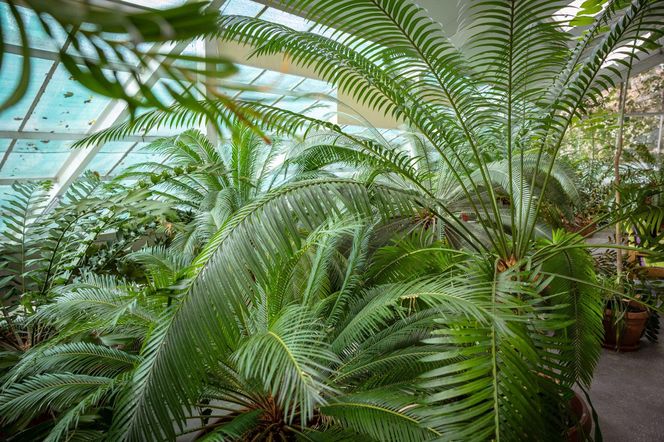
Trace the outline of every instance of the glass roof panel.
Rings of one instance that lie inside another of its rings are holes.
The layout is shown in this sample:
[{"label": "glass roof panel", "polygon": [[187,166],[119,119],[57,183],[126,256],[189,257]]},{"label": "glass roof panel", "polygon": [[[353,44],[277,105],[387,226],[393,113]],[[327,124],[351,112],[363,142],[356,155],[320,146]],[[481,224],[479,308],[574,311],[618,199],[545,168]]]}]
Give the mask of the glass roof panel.
[{"label": "glass roof panel", "polygon": [[333,88],[330,84],[324,81],[312,79],[309,78],[297,86],[293,89],[295,92],[302,93],[320,93],[329,94]]},{"label": "glass roof panel", "polygon": [[0,139],[0,154],[4,153],[8,148],[8,147],[12,140],[10,139]]},{"label": "glass roof panel", "polygon": [[[63,141],[63,134],[75,134],[88,132],[111,100],[93,93],[75,83],[61,65],[55,69],[52,77],[46,83],[46,75],[53,66],[53,60],[35,57],[31,61],[32,74],[26,95],[19,103],[0,115],[0,130],[9,131],[24,130],[29,133],[43,133],[43,139],[18,139],[0,172],[0,178],[7,180],[54,178],[71,155],[71,140]],[[320,93],[334,93],[334,89],[325,82],[286,73],[265,70],[247,65],[238,65],[239,73],[226,81],[231,86],[253,85],[259,90],[242,92],[240,98],[260,100],[293,111],[307,111],[307,115],[328,119],[330,111],[336,109],[336,104],[321,105],[317,98],[292,96],[293,94]],[[147,143],[115,142],[106,144],[90,158],[87,169],[114,176],[129,166],[166,160],[162,155],[139,150]],[[297,16],[247,0],[227,0],[224,4],[224,13],[257,16],[301,30],[309,30],[313,24]],[[36,17],[28,9],[20,8],[28,23],[31,45],[36,48],[49,51],[57,49],[49,40]],[[5,57],[0,74],[0,85],[12,85],[18,81],[22,60],[21,56],[8,53]],[[0,2],[1,19],[6,43],[20,44],[16,24],[12,22],[6,4]],[[146,7],[162,8],[184,3],[184,0],[124,0],[120,3],[132,3]],[[174,102],[165,88],[167,84],[178,90],[179,86],[174,82],[161,79],[151,89],[167,105]],[[179,133],[186,128],[163,128],[151,132],[147,135],[165,136]],[[204,46],[200,41],[189,44],[183,53],[201,54]],[[0,140],[0,159],[13,141],[6,138]],[[42,93],[27,121],[26,114],[42,88]],[[12,87],[2,87],[0,91],[0,98],[6,98]],[[128,74],[121,71],[120,80],[127,80]],[[235,96],[238,91],[231,88],[228,95]],[[60,33],[60,43],[64,42],[64,34]],[[79,52],[88,54],[84,46]],[[67,51],[76,52],[72,46]],[[196,128],[205,131],[205,126]]]},{"label": "glass roof panel", "polygon": [[228,82],[229,81],[237,83],[248,84],[254,81],[263,71],[263,69],[245,65],[237,65],[238,70],[239,71],[232,76],[228,78]]},{"label": "glass roof panel", "polygon": [[111,141],[113,142],[108,142],[104,144],[101,148],[98,153],[122,153],[126,152],[131,149],[135,142],[127,141]]},{"label": "glass roof panel", "polygon": [[304,77],[287,74],[275,71],[267,71],[254,81],[253,85],[258,86],[263,86],[274,89],[285,90],[289,90],[301,83]]},{"label": "glass roof panel", "polygon": [[268,104],[273,102],[281,96],[277,91],[270,89],[266,88],[265,90],[251,90],[243,91],[239,94],[237,98],[243,100],[253,100]]},{"label": "glass roof panel", "polygon": [[[44,31],[40,22],[36,14],[32,11],[19,5],[17,8],[24,22],[27,26],[27,32],[30,43],[30,47],[38,49],[42,49],[52,51],[56,49],[48,34]],[[3,41],[10,44],[20,45],[21,42],[17,24],[13,17],[8,5],[4,2],[0,2],[0,22],[3,34]]]},{"label": "glass roof panel", "polygon": [[136,148],[125,157],[120,164],[117,165],[113,171],[114,175],[124,171],[127,167],[154,162],[155,163],[160,163],[167,159],[165,155],[148,151],[141,150],[141,148],[147,144],[142,144]]},{"label": "glass roof panel", "polygon": [[30,179],[43,178],[51,178],[55,177],[60,168],[71,152],[71,141],[26,140],[17,140],[13,150],[9,155],[7,161],[0,171],[0,178]]},{"label": "glass roof panel", "polygon": [[87,170],[98,172],[101,176],[108,175],[112,171],[114,166],[120,161],[122,160],[125,153],[123,152],[97,152],[88,165],[86,169]]},{"label": "glass roof panel", "polygon": [[261,19],[284,25],[297,31],[306,31],[313,27],[316,24],[298,16],[270,7],[260,16]]},{"label": "glass roof panel", "polygon": [[262,10],[266,7],[260,4],[253,1],[245,0],[231,0],[226,2],[222,8],[222,13],[228,15],[234,15],[255,16]]},{"label": "glass roof panel", "polygon": [[[43,83],[48,71],[54,62],[47,60],[32,58],[30,80],[26,93],[20,101],[7,110],[0,112],[0,130],[7,130],[14,131],[18,130],[30,106]],[[2,67],[0,70],[0,100],[3,100],[9,97],[15,85],[19,81],[23,57],[12,54],[5,54]]]},{"label": "glass roof panel", "polygon": [[336,110],[336,106],[313,99],[304,97],[298,98],[285,97],[277,103],[276,106],[282,109],[294,112],[302,113],[309,117],[326,120],[330,120],[332,117],[331,113]]},{"label": "glass roof panel", "polygon": [[111,99],[93,93],[72,79],[68,71],[62,66],[58,66],[45,91],[26,126],[26,130],[45,132],[53,131],[63,133],[80,133],[88,131]]}]

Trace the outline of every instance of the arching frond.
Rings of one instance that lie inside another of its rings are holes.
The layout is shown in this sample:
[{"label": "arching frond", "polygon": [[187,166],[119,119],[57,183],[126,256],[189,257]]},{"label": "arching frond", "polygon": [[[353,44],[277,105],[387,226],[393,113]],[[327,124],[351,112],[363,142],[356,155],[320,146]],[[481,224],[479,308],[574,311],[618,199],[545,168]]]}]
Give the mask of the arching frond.
[{"label": "arching frond", "polygon": [[336,357],[324,342],[322,324],[312,315],[302,308],[294,307],[283,311],[281,316],[268,326],[267,330],[253,334],[246,342],[242,343],[233,357],[237,364],[240,374],[247,379],[252,379],[260,383],[266,391],[274,397],[277,404],[283,410],[285,422],[292,422],[297,412],[305,423],[313,416],[315,410],[326,403],[324,397],[330,388],[323,381],[328,376],[327,367],[336,361]]},{"label": "arching frond", "polygon": [[[247,329],[248,307],[252,303],[256,285],[265,283],[271,274],[270,267],[278,265],[280,257],[290,255],[300,241],[300,229],[312,230],[331,216],[346,211],[367,217],[375,206],[385,215],[412,212],[413,203],[407,195],[401,195],[382,189],[381,193],[371,194],[364,185],[350,181],[330,180],[331,181],[300,182],[277,189],[244,207],[216,234],[194,262],[198,275],[182,301],[173,307],[167,316],[163,317],[144,350],[144,359],[135,376],[132,385],[118,405],[118,414],[113,426],[122,437],[139,438],[163,433],[166,438],[172,431],[172,419],[183,421],[182,407],[198,395],[207,362],[213,364],[218,358],[228,354],[237,348],[242,331]],[[178,373],[189,372],[188,379],[184,383]],[[142,405],[148,402],[152,404],[149,408]],[[153,400],[160,396],[159,405]],[[176,389],[166,387],[178,384]]]},{"label": "arching frond", "polygon": [[26,415],[36,416],[41,412],[48,409],[58,410],[76,404],[88,395],[98,390],[109,386],[114,382],[112,378],[64,373],[62,374],[42,374],[12,385],[0,394],[0,408],[4,422],[11,422]]},{"label": "arching frond", "polygon": [[38,374],[56,371],[96,376],[113,377],[131,368],[138,361],[138,357],[121,350],[95,344],[83,342],[74,342],[43,348],[36,348],[26,355],[12,370],[9,381],[14,382],[19,379]]},{"label": "arching frond", "polygon": [[422,418],[408,396],[400,396],[395,392],[377,392],[373,394],[359,394],[339,397],[333,402],[320,408],[322,413],[333,418],[347,427],[376,440],[387,441],[419,441],[435,439],[441,435],[436,431],[422,426]]}]

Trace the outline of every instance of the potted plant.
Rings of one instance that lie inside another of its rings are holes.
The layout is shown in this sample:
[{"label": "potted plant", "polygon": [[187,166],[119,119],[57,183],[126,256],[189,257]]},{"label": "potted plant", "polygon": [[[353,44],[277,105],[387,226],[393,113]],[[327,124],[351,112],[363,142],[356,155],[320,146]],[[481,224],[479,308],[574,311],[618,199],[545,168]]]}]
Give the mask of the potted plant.
[{"label": "potted plant", "polygon": [[605,335],[603,347],[617,351],[626,352],[638,350],[640,346],[640,340],[644,333],[649,319],[650,313],[644,304],[637,301],[630,300],[623,298],[621,299],[611,296],[606,307],[603,320]]},{"label": "potted plant", "polygon": [[[656,312],[659,301],[656,281],[650,281],[643,276],[642,269],[636,261],[626,261],[625,277],[617,279],[615,268],[615,251],[607,251],[597,259],[600,281],[604,288],[605,306],[603,321],[605,335],[603,347],[622,352],[634,351],[638,349],[641,337],[645,334],[650,341],[655,341],[657,337],[658,322],[656,316]],[[645,333],[648,327],[649,332]]]}]

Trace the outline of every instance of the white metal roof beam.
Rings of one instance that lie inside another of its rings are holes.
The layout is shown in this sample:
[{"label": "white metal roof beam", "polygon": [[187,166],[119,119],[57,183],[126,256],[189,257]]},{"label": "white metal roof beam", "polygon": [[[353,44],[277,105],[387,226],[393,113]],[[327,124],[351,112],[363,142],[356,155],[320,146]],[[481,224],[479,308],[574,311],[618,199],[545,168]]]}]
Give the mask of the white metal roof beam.
[{"label": "white metal roof beam", "polygon": [[[89,135],[89,133],[74,133],[52,132],[26,131],[0,131],[0,138],[22,140],[45,140],[52,141],[56,140],[71,141],[77,141]],[[131,136],[128,136],[120,141],[139,142],[144,142],[153,141],[162,137],[147,135],[144,136],[135,135]]]},{"label": "white metal roof beam", "polygon": [[[30,57],[45,60],[58,61],[60,60],[59,53],[43,49],[35,48],[30,47]],[[117,71],[130,72],[134,70],[136,67],[126,63],[109,61],[106,66]],[[19,45],[9,43],[5,43],[5,49],[7,53],[22,56],[23,54],[23,48]],[[88,58],[71,54],[77,64],[83,64]],[[96,61],[98,60],[88,59],[92,61]]]}]

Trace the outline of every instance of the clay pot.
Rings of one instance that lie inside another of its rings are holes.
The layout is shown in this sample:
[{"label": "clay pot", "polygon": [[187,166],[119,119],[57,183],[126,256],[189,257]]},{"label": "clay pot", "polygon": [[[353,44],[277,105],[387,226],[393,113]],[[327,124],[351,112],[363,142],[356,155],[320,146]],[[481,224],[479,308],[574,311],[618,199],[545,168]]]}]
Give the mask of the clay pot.
[{"label": "clay pot", "polygon": [[[640,345],[640,339],[644,332],[649,316],[649,312],[642,308],[641,311],[631,312],[626,312],[623,318],[618,325],[622,327],[619,334],[619,338],[616,342],[616,325],[610,309],[606,309],[604,315],[603,322],[605,333],[603,347],[616,351],[627,352],[634,351],[638,349]],[[635,307],[631,302],[630,306]]]},{"label": "clay pot", "polygon": [[595,221],[591,221],[587,223],[579,226],[577,232],[581,234],[588,234],[596,230],[597,228],[597,222]]},{"label": "clay pot", "polygon": [[588,234],[593,231],[597,229],[597,221],[592,220],[588,219],[575,218],[573,222],[567,226],[567,230],[573,233]]},{"label": "clay pot", "polygon": [[570,402],[570,407],[574,420],[578,423],[566,431],[566,438],[567,442],[580,442],[588,440],[592,427],[592,422],[590,410],[584,400],[583,400],[576,392]]},{"label": "clay pot", "polygon": [[663,279],[664,277],[664,267],[655,267],[650,266],[646,267],[642,267],[641,269],[643,273],[643,277],[646,279]]}]

